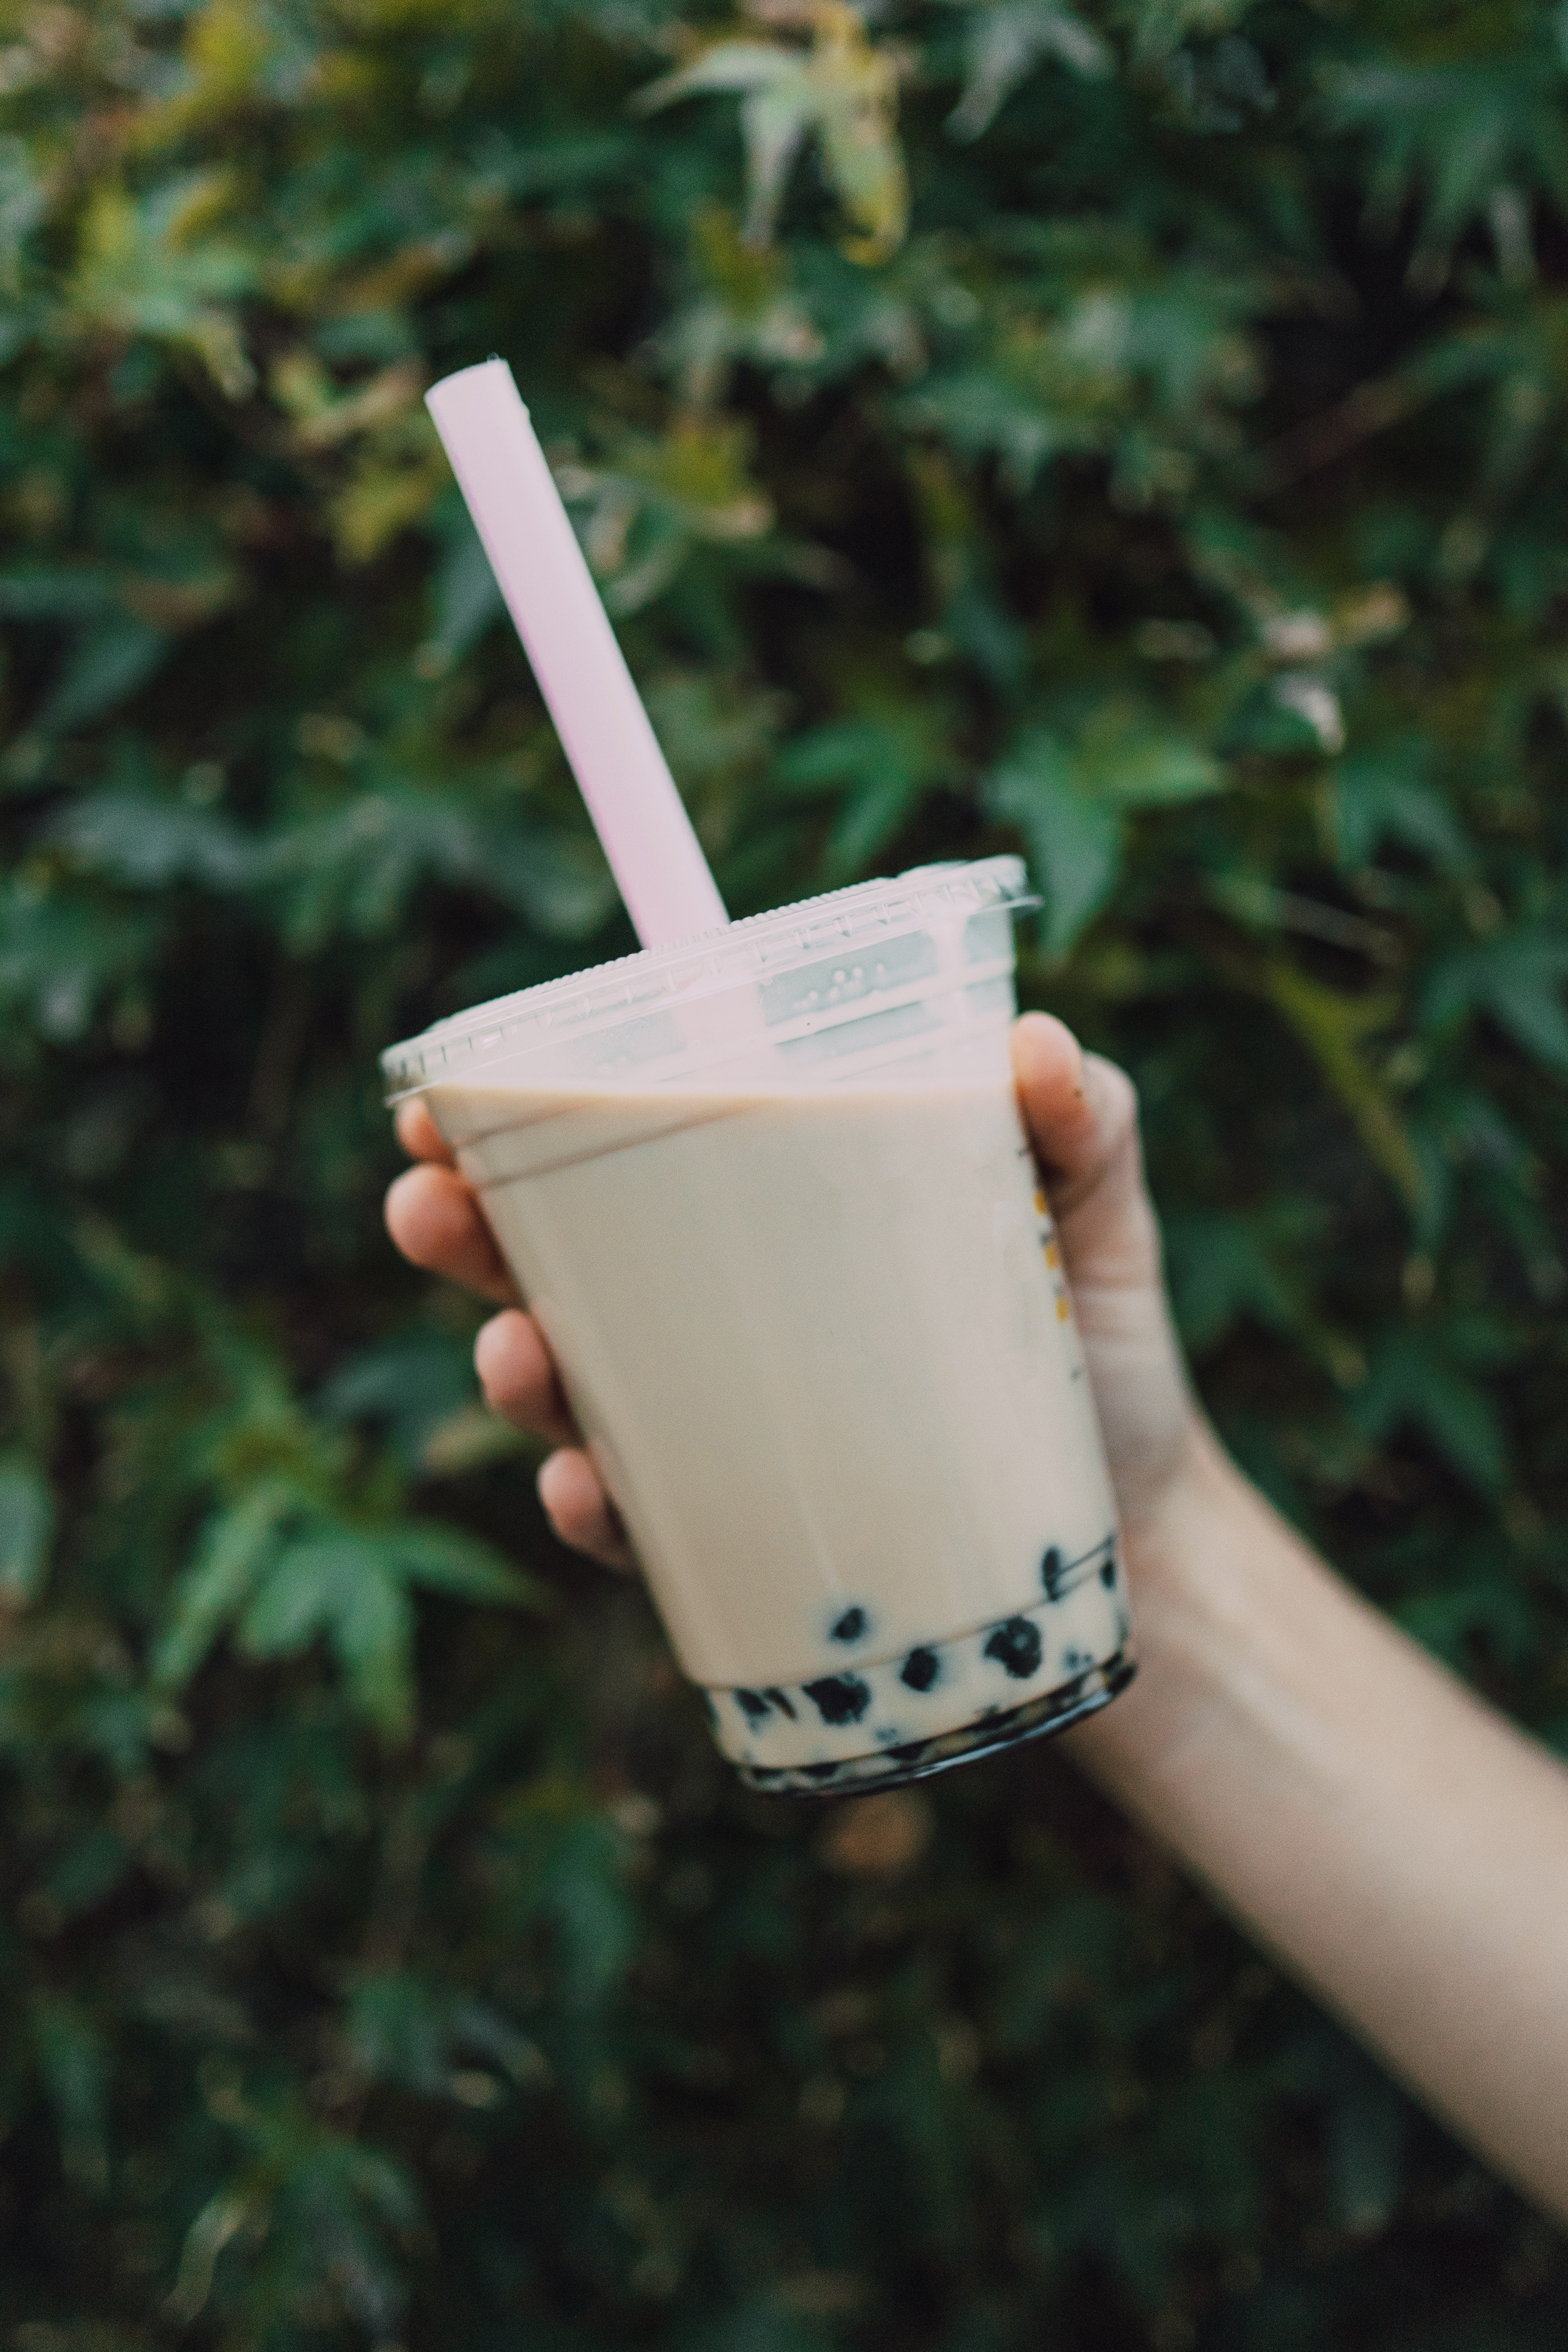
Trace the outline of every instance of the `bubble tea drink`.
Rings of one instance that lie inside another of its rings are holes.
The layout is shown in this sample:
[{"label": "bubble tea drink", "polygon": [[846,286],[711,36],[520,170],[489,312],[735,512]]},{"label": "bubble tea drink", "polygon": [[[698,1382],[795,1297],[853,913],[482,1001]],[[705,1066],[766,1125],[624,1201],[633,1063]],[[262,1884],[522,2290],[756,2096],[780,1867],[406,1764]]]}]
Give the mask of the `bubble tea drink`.
[{"label": "bubble tea drink", "polygon": [[838,1791],[888,1785],[1061,1726],[1106,1703],[1132,1674],[1110,1490],[1052,1224],[1017,1115],[1007,1052],[1014,1004],[1012,915],[1026,888],[1020,862],[1004,857],[860,886],[504,999],[440,1024],[383,1057],[393,1095],[420,1092],[470,1181],[552,1349],[591,1453],[626,1523],[683,1670],[702,1689],[719,1746],[756,1789]]}]

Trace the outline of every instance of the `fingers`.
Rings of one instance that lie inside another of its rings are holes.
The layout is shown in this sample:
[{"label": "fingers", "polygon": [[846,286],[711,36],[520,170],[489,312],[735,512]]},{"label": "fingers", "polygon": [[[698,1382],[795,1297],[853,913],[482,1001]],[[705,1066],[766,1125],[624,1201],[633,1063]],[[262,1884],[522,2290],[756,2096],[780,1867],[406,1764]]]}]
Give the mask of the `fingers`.
[{"label": "fingers", "polygon": [[1063,1023],[1050,1015],[1031,1012],[1016,1024],[1013,1039],[1014,1065],[1020,1107],[1047,1186],[1075,1283],[1086,1277],[1114,1281],[1146,1280],[1158,1263],[1157,1229],[1144,1183],[1134,1087],[1123,1070],[1097,1055],[1087,1055]]},{"label": "fingers", "polygon": [[387,1229],[395,1245],[414,1265],[443,1276],[496,1302],[513,1302],[516,1290],[468,1183],[450,1167],[424,1163],[406,1171],[388,1189],[384,1212]]},{"label": "fingers", "polygon": [[1054,1016],[1037,1012],[1024,1014],[1015,1025],[1013,1038],[1014,1070],[1022,1110],[1041,1166],[1055,1175],[1064,1189],[1080,1187],[1123,1141],[1136,1111],[1131,1083],[1114,1066],[1087,1055],[1068,1026]]},{"label": "fingers", "polygon": [[1056,1180],[1052,1189],[1059,1213],[1103,1178],[1112,1165],[1137,1147],[1137,1102],[1131,1082],[1120,1068],[1098,1056],[1087,1055],[1065,1024],[1051,1015],[1030,1012],[1016,1023],[1013,1037],[1014,1066],[1021,1110],[1042,1168]]},{"label": "fingers", "polygon": [[395,1112],[395,1129],[402,1147],[414,1159],[450,1166],[454,1164],[454,1153],[442,1136],[422,1097],[410,1097],[399,1103]]},{"label": "fingers", "polygon": [[636,1565],[623,1526],[586,1452],[566,1447],[550,1455],[539,1473],[538,1488],[542,1506],[562,1541],[610,1567],[628,1569]]},{"label": "fingers", "polygon": [[587,1453],[584,1451],[543,1337],[532,1318],[516,1308],[504,1311],[484,1326],[476,1341],[476,1364],[488,1402],[496,1412],[559,1446],[541,1468],[538,1484],[542,1503],[562,1541],[604,1563],[622,1570],[635,1565],[624,1527]]},{"label": "fingers", "polygon": [[478,1333],[475,1365],[489,1407],[503,1417],[557,1445],[538,1474],[541,1501],[562,1542],[615,1569],[632,1569],[636,1564],[622,1523],[576,1431],[543,1337],[532,1318],[513,1304],[517,1292],[470,1189],[456,1171],[453,1155],[422,1099],[416,1097],[399,1103],[394,1117],[399,1142],[418,1164],[393,1182],[385,1200],[385,1221],[394,1244],[412,1263],[506,1305]]},{"label": "fingers", "polygon": [[488,1404],[497,1413],[552,1443],[575,1444],[580,1438],[559,1383],[553,1363],[536,1321],[520,1309],[510,1308],[491,1318],[479,1331],[475,1344],[475,1363]]}]

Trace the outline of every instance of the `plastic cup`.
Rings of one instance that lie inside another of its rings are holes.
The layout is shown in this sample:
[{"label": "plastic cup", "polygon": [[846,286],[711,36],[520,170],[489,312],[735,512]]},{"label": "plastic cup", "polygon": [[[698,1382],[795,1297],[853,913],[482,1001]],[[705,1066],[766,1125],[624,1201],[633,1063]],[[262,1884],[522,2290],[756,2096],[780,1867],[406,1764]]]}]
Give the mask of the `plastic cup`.
[{"label": "plastic cup", "polygon": [[424,1095],[552,1347],[585,1441],[626,1526],[682,1669],[703,1691],[718,1745],[755,1789],[836,1792],[886,1787],[1060,1727],[1107,1703],[1132,1675],[1111,1492],[1050,1216],[1018,1118],[1007,1049],[1015,997],[1012,916],[1027,899],[1022,863],[1004,856],[858,886],[530,990],[443,1022],[382,1057],[392,1096]]}]

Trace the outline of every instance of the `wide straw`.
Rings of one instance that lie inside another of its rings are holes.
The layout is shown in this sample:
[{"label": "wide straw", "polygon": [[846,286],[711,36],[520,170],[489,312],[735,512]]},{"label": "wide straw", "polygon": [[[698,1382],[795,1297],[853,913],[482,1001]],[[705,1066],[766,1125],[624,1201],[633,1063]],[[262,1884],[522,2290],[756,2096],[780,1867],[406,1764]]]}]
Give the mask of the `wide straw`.
[{"label": "wide straw", "polygon": [[426,394],[426,403],[566,753],[624,901],[644,947],[659,947],[727,923],[728,915],[617,643],[507,362],[493,359],[445,378]]}]

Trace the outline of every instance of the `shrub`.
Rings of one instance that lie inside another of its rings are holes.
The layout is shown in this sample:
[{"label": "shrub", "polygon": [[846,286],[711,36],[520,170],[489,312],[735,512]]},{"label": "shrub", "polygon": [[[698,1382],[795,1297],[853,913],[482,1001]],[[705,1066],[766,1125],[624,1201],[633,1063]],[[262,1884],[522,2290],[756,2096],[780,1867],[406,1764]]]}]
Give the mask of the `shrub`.
[{"label": "shrub", "polygon": [[474,1310],[393,1261],[376,1206],[392,1165],[374,1054],[437,1013],[625,950],[630,937],[420,404],[431,376],[498,350],[513,360],[731,906],[742,911],[926,857],[1023,845],[1046,899],[1022,979],[1139,1077],[1183,1325],[1209,1406],[1254,1475],[1385,1608],[1549,1739],[1568,1738],[1563,1234],[1568,150],[1562,12],[1531,2],[912,0],[866,20],[832,0],[680,20],[652,0],[6,0],[0,60],[5,1176],[0,1728],[6,1813],[0,2311],[20,2352],[348,2345],[742,2352],[1514,2347],[1562,2343],[1568,2288],[1559,2248],[1045,1750],[845,1811],[769,1806],[730,1787],[637,1591],[558,1555],[533,1507],[527,1447],[483,1416],[468,1364]]}]

